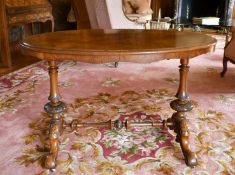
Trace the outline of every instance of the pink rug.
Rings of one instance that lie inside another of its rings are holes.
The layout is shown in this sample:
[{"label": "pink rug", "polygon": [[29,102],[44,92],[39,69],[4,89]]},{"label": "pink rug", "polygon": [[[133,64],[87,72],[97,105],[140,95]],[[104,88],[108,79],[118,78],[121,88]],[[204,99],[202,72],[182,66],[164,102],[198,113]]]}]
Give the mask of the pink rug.
[{"label": "pink rug", "polygon": [[[188,115],[191,133],[192,149],[197,152],[199,159],[199,165],[194,168],[190,168],[185,165],[179,144],[174,141],[175,134],[169,130],[160,130],[156,128],[144,127],[131,130],[111,131],[104,128],[89,128],[81,129],[75,132],[66,131],[61,140],[57,171],[50,174],[81,175],[163,175],[189,175],[213,175],[217,174],[226,175],[235,174],[235,120],[234,116],[235,110],[235,68],[233,64],[228,64],[228,71],[224,78],[220,78],[220,73],[222,69],[222,61],[224,41],[224,36],[215,36],[218,40],[216,52],[200,56],[191,60],[190,65],[189,84],[188,89],[190,97],[195,107]],[[60,91],[64,101],[68,104],[68,111],[65,115],[67,121],[76,118],[80,121],[93,122],[100,122],[112,119],[153,120],[166,119],[171,116],[174,111],[170,108],[169,103],[174,98],[178,85],[179,75],[178,70],[179,60],[167,60],[149,64],[119,63],[118,68],[114,68],[109,64],[99,65],[71,62],[62,62],[60,67],[59,76]],[[40,62],[0,78],[0,139],[0,174],[5,175],[44,175],[50,173],[41,167],[44,157],[48,152],[46,140],[48,124],[48,118],[43,109],[44,104],[48,101],[49,87],[46,62]]]}]

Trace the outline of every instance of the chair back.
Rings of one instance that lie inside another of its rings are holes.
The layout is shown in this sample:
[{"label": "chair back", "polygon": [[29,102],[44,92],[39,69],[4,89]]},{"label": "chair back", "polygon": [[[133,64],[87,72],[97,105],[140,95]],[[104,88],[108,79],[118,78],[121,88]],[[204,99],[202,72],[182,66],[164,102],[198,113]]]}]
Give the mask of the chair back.
[{"label": "chair back", "polygon": [[[45,22],[49,20],[51,21],[51,30],[54,31],[54,19],[52,13],[52,7],[48,0],[0,0],[0,47],[2,56],[2,60],[3,64],[9,67],[11,66],[10,42],[9,37],[9,31],[11,26],[25,26],[30,23],[32,23],[32,32],[30,33],[34,33],[33,30],[34,29],[33,24],[35,22]],[[24,32],[24,36],[26,33],[28,32]]]},{"label": "chair back", "polygon": [[2,0],[5,1],[5,4],[8,15],[9,14],[23,13],[32,10],[30,11],[35,11],[35,9],[40,9],[40,11],[43,11],[44,8],[51,8],[52,11],[51,3],[50,5],[49,0]]}]

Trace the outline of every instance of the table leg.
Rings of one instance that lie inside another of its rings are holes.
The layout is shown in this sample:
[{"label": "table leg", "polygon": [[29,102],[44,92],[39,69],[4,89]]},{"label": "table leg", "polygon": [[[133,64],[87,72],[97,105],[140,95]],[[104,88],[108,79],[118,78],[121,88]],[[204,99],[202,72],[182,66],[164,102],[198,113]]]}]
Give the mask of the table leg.
[{"label": "table leg", "polygon": [[227,57],[226,58],[224,54],[223,61],[223,69],[221,73],[220,72],[221,77],[225,77],[224,76],[227,71],[227,64],[229,60]]},{"label": "table leg", "polygon": [[188,63],[189,63],[189,59],[181,59],[180,61],[181,65],[179,67],[180,77],[180,81],[178,91],[176,95],[177,99],[172,101],[170,104],[171,108],[176,111],[172,116],[171,119],[173,125],[172,129],[177,133],[176,140],[178,143],[179,141],[184,157],[185,157],[185,161],[188,166],[193,166],[197,165],[197,157],[195,153],[190,150],[189,139],[189,130],[187,124],[186,116],[186,112],[193,110],[193,106],[189,99],[189,97],[187,91],[187,80],[189,68]]},{"label": "table leg", "polygon": [[50,153],[46,158],[45,163],[45,167],[52,170],[55,169],[56,165],[56,161],[59,147],[59,136],[62,134],[63,130],[63,122],[62,113],[65,111],[66,107],[64,103],[60,101],[61,98],[59,94],[58,87],[58,68],[55,61],[49,61],[48,64],[49,64],[49,68],[50,84],[50,89],[49,102],[44,106],[44,110],[49,114],[50,118],[49,138],[50,142],[49,141],[50,147]]}]

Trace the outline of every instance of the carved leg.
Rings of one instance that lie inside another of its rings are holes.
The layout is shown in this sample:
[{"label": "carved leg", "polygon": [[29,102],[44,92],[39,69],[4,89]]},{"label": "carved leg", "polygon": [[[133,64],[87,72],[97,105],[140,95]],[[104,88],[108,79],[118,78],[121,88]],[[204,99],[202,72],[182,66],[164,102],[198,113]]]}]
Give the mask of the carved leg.
[{"label": "carved leg", "polygon": [[227,70],[227,66],[228,58],[224,56],[223,61],[223,70],[220,75],[222,76],[220,77],[224,77],[224,76]]},{"label": "carved leg", "polygon": [[187,124],[186,116],[186,112],[191,111],[193,108],[192,104],[189,100],[189,97],[187,91],[187,80],[189,67],[188,64],[189,60],[187,59],[181,59],[180,61],[181,65],[179,66],[180,68],[180,82],[178,91],[176,95],[177,99],[172,101],[170,104],[172,109],[176,111],[178,111],[177,112],[173,114],[171,119],[173,124],[172,130],[173,128],[176,133],[177,133],[176,140],[178,143],[179,141],[184,156],[186,164],[191,167],[197,165],[197,157],[195,153],[194,153],[190,150],[189,139],[189,132]]},{"label": "carved leg", "polygon": [[55,61],[49,61],[49,66],[50,86],[50,91],[49,102],[44,106],[44,110],[49,114],[51,120],[50,125],[50,135],[49,133],[50,141],[50,154],[46,157],[45,166],[46,168],[51,169],[51,170],[56,168],[56,161],[58,152],[59,142],[59,136],[62,134],[63,130],[63,119],[61,113],[65,111],[66,107],[64,103],[60,101],[59,101],[61,97],[60,97],[58,89],[58,68],[56,65]]}]

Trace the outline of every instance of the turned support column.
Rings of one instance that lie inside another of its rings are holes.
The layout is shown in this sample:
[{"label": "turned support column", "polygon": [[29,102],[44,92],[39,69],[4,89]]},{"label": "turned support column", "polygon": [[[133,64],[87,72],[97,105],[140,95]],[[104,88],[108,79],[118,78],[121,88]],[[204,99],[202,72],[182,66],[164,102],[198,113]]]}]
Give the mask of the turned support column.
[{"label": "turned support column", "polygon": [[59,136],[62,134],[63,130],[63,122],[62,113],[65,111],[66,107],[64,103],[60,101],[61,98],[59,94],[58,85],[58,68],[55,61],[50,61],[48,62],[49,66],[49,70],[48,68],[50,79],[50,94],[48,98],[49,102],[44,106],[44,110],[49,114],[50,118],[49,138],[50,150],[50,154],[46,157],[45,166],[46,168],[51,169],[55,169],[56,165],[56,161],[59,147]]},{"label": "turned support column", "polygon": [[177,136],[176,137],[176,141],[179,142],[184,156],[185,157],[185,161],[188,166],[193,166],[197,165],[197,157],[195,153],[194,153],[190,150],[189,139],[189,132],[187,124],[186,116],[186,112],[193,110],[193,106],[189,99],[189,96],[187,90],[187,81],[189,68],[188,63],[189,63],[189,59],[181,59],[180,61],[181,65],[179,66],[180,78],[179,86],[178,91],[176,95],[177,99],[172,101],[170,104],[171,108],[176,111],[173,115],[172,114],[171,120],[173,124],[172,129],[176,132]]}]

